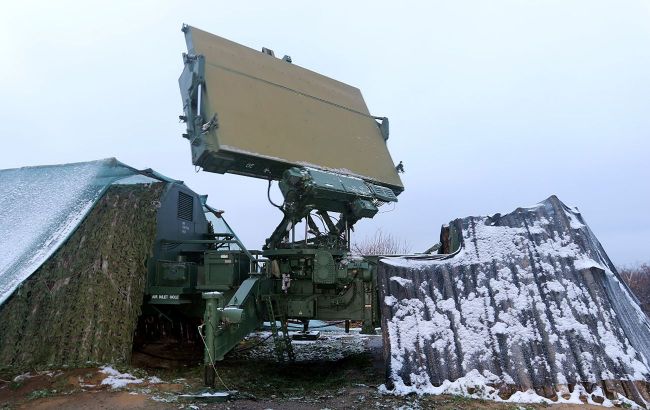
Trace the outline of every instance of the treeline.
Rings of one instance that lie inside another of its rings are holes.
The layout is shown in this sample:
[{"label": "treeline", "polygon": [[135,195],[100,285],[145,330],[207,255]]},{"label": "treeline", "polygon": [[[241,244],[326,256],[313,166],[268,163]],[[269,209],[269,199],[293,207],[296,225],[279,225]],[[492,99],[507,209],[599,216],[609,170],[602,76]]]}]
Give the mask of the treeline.
[{"label": "treeline", "polygon": [[645,313],[650,317],[650,265],[645,263],[640,265],[632,267],[623,267],[618,269],[619,273],[639,300],[642,308]]}]

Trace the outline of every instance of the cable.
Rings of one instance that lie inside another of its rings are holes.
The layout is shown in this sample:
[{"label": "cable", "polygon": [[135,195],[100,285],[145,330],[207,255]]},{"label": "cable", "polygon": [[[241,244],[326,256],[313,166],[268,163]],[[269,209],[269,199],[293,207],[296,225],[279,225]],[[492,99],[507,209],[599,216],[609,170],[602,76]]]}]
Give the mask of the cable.
[{"label": "cable", "polygon": [[324,232],[329,232],[329,229],[328,229],[324,220],[320,214],[316,213],[315,215],[318,217],[321,222],[322,223]]},{"label": "cable", "polygon": [[272,205],[277,208],[284,213],[285,213],[284,209],[280,206],[276,204],[271,200],[270,193],[271,188],[272,180],[271,178],[268,179],[268,183],[267,196],[268,200],[271,204]]}]

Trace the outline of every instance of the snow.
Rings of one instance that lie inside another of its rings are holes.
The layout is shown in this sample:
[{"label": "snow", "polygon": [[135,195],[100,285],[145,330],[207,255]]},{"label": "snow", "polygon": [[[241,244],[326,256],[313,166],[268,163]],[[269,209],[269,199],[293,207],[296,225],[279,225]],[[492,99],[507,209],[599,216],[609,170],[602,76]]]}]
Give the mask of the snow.
[{"label": "snow", "polygon": [[21,382],[30,378],[35,377],[29,372],[15,376],[13,379],[14,382]]},{"label": "snow", "polygon": [[[604,379],[625,380],[647,380],[650,374],[647,358],[650,354],[650,326],[634,298],[622,283],[598,242],[577,212],[552,198],[533,208],[520,208],[507,216],[471,217],[462,220],[462,247],[452,256],[438,255],[411,257],[382,258],[379,270],[384,308],[391,312],[385,323],[390,346],[389,377],[395,394],[421,393],[476,395],[479,389],[483,398],[499,400],[495,386],[514,385],[522,389],[508,400],[520,402],[549,402],[526,389],[544,383],[550,386],[597,382]],[[578,403],[587,392],[573,391],[570,398],[557,400]],[[478,373],[476,369],[484,369],[489,375]],[[409,296],[398,299],[397,294]]]},{"label": "snow", "polygon": [[[291,340],[296,362],[309,362],[318,360],[337,361],[366,351],[368,342],[373,339],[380,339],[381,335],[362,335],[357,332],[345,333],[342,328],[330,326],[316,329],[322,333],[316,341],[299,341]],[[261,361],[276,361],[274,341],[269,331],[258,331],[250,334],[246,339],[256,343],[264,341],[253,349],[238,352],[234,350],[233,355],[239,359]]]},{"label": "snow", "polygon": [[92,162],[0,170],[0,248],[4,251],[0,252],[0,305],[4,302],[19,286],[59,248],[85,217],[108,185],[122,178],[133,175],[135,171],[113,159],[106,159]]},{"label": "snow", "polygon": [[393,389],[389,389],[384,385],[379,385],[379,391],[384,394],[391,394],[403,396],[414,393],[419,395],[426,394],[440,395],[444,394],[460,396],[476,399],[491,400],[496,402],[530,404],[575,404],[582,405],[585,401],[589,404],[607,407],[618,407],[641,408],[638,404],[620,395],[615,400],[609,400],[599,386],[590,393],[580,384],[574,386],[571,392],[565,385],[556,391],[557,398],[553,400],[539,395],[531,388],[524,391],[517,391],[505,399],[500,396],[498,389],[492,386],[499,378],[490,374],[484,375],[474,368],[464,376],[452,381],[446,380],[438,387],[431,386],[426,389],[417,389],[404,384],[396,384]]},{"label": "snow", "polygon": [[129,373],[122,373],[118,371],[110,366],[102,366],[99,371],[109,376],[102,380],[101,384],[109,386],[113,389],[118,389],[126,387],[129,384],[140,384],[144,382],[144,379],[137,378]]},{"label": "snow", "polygon": [[202,393],[197,395],[193,395],[187,394],[180,395],[180,397],[207,397],[205,398],[212,397],[223,397],[225,398],[230,396],[230,393],[226,392],[204,392]]},{"label": "snow", "polygon": [[584,257],[580,258],[579,257],[574,261],[574,265],[575,269],[580,270],[585,270],[594,268],[603,270],[607,269],[601,264],[588,257]]},{"label": "snow", "polygon": [[395,276],[390,278],[391,281],[394,281],[398,283],[402,286],[406,286],[407,285],[412,284],[412,282],[411,280],[402,278],[398,276]]},{"label": "snow", "polygon": [[[100,368],[100,372],[109,376],[102,380],[101,385],[105,385],[110,387],[113,389],[118,389],[123,388],[130,384],[140,384],[144,383],[153,384],[165,383],[159,377],[155,376],[144,378],[138,378],[128,373],[122,373],[109,365],[105,365]],[[92,387],[92,385],[84,385],[84,387]]]}]

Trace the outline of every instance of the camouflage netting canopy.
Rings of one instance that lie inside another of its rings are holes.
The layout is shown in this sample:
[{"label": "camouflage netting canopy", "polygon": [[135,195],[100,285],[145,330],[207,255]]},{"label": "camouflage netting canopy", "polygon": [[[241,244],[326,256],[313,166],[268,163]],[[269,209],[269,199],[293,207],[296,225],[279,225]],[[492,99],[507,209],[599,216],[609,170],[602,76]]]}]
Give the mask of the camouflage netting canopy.
[{"label": "camouflage netting canopy", "polygon": [[101,196],[112,183],[134,176],[138,172],[113,158],[95,161],[59,165],[28,167],[0,170],[0,254],[0,305],[4,302],[22,282],[32,274],[65,241],[87,214]]},{"label": "camouflage netting canopy", "polygon": [[0,171],[0,230],[4,255],[0,259],[0,369],[20,371],[32,368],[93,363],[126,363],[130,358],[133,335],[142,304],[146,275],[146,262],[151,253],[156,234],[156,224],[159,201],[166,184],[160,180],[146,177],[113,159],[85,163]]},{"label": "camouflage netting canopy", "polygon": [[509,214],[459,219],[442,228],[442,248],[450,253],[407,258],[383,258],[379,266],[378,274],[389,380],[388,389],[396,393],[460,393],[502,400],[531,398],[561,400],[584,398],[588,401],[631,400],[645,406],[650,398],[647,382],[650,372],[650,325],[638,302],[621,279],[602,247],[576,209],[570,208],[553,196],[534,207],[520,208]]}]

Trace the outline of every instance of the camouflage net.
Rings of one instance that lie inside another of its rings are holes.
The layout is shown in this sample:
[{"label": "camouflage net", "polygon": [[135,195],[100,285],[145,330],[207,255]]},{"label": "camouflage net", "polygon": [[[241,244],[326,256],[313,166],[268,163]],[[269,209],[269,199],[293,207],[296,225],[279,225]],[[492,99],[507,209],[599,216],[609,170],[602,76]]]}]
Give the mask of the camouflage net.
[{"label": "camouflage net", "polygon": [[157,205],[164,189],[165,183],[111,186],[64,245],[28,279],[24,282],[0,308],[0,370],[20,371],[47,367],[85,365],[89,363],[128,363],[131,355],[133,334],[140,314],[146,278],[146,262],[151,253],[156,234]]}]

